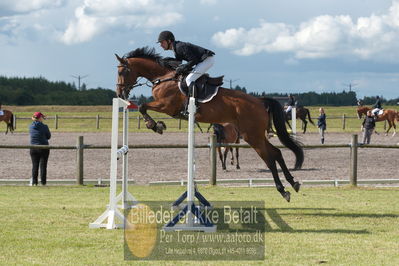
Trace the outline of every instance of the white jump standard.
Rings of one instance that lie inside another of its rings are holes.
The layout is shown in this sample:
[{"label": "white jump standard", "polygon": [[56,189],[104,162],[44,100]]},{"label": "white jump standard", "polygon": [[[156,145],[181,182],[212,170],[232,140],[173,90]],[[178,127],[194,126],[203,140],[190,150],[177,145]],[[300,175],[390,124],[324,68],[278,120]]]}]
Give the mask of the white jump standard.
[{"label": "white jump standard", "polygon": [[[216,225],[213,225],[205,215],[203,211],[206,208],[210,209],[211,207],[210,203],[199,193],[194,183],[195,175],[195,153],[194,155],[195,135],[194,128],[196,108],[195,98],[192,93],[189,99],[188,112],[189,112],[188,127],[189,131],[188,136],[188,160],[187,191],[180,196],[173,204],[173,207],[178,207],[187,197],[187,203],[173,219],[162,228],[166,231],[193,231],[216,232]],[[178,223],[185,215],[185,223]],[[199,201],[200,205],[195,205],[195,198]]]},{"label": "white jump standard", "polygon": [[[128,150],[129,152],[128,143],[128,107],[130,103],[119,98],[114,98],[113,102],[112,125],[111,154],[110,181],[110,196],[106,211],[88,226],[91,228],[103,228],[110,229],[123,228],[125,220],[124,213],[118,209],[126,209],[131,206],[127,206],[127,202],[132,202],[136,205],[137,201],[128,191]],[[123,107],[123,146],[118,150],[119,108]],[[122,158],[122,191],[118,196],[116,195],[117,185],[117,166],[119,158]],[[121,200],[122,205],[118,205]]]}]

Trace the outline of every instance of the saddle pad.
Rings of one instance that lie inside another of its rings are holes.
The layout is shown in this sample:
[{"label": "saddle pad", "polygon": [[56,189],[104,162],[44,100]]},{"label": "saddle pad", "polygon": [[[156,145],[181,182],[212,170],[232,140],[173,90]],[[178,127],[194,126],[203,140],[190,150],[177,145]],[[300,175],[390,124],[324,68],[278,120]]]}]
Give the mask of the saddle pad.
[{"label": "saddle pad", "polygon": [[0,116],[4,115],[4,114],[3,110],[0,110]]},{"label": "saddle pad", "polygon": [[[217,94],[220,86],[216,86],[208,85],[209,86],[205,86],[205,88],[200,89],[199,95],[196,98],[199,103],[206,103],[212,100]],[[181,84],[182,83],[178,82],[178,86],[181,93],[188,97],[188,93],[184,90],[181,88]]]}]

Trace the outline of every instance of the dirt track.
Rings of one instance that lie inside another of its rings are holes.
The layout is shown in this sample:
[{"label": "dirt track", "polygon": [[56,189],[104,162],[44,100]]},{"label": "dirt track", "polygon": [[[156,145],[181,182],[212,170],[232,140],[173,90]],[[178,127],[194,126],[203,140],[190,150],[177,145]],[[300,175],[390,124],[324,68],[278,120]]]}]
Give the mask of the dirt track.
[{"label": "dirt track", "polygon": [[[179,180],[186,179],[187,149],[141,149],[129,152],[129,178],[140,184],[146,184],[151,181],[168,180]],[[294,171],[293,176],[300,180],[318,179],[316,180],[347,179],[349,174],[349,148],[336,148],[332,149],[305,149],[305,160],[302,170]],[[358,179],[370,179],[399,178],[399,149],[359,149],[359,160]],[[240,160],[241,170],[237,170],[232,166],[228,164],[228,171],[223,173],[218,160],[218,178],[271,178],[271,174],[263,162],[252,149],[240,149]],[[31,162],[28,150],[14,149],[0,149],[1,167],[0,179],[9,179],[13,178],[30,180]],[[72,150],[51,150],[48,168],[48,179],[75,178],[76,168],[76,152]],[[109,163],[110,155],[108,150],[84,150],[84,177],[92,179],[101,178],[105,179],[109,178]],[[110,145],[111,138],[109,133],[60,133],[54,132],[50,144],[55,145],[75,145],[77,136],[84,135],[84,144],[105,145]],[[130,144],[187,144],[187,133],[167,133],[160,135],[153,133],[131,133],[129,136]],[[197,179],[209,179],[209,149],[196,149],[196,156]],[[29,137],[27,133],[15,133],[17,134],[0,135],[0,144],[29,144]],[[326,133],[326,144],[349,144],[352,134]],[[393,137],[373,134],[372,139],[372,144],[386,144],[393,145],[399,143],[399,135]],[[299,140],[304,144],[319,144],[319,136],[315,134],[300,134]],[[289,167],[293,167],[294,163],[293,153],[286,149],[282,149],[283,155]],[[208,134],[196,133],[196,144],[208,144]],[[275,144],[281,144],[275,137],[270,140]]]}]

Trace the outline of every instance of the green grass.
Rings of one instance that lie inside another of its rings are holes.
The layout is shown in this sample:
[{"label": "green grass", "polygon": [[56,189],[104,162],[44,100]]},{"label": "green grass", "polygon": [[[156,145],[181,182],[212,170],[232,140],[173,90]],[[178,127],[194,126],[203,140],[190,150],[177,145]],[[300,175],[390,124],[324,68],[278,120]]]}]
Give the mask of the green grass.
[{"label": "green grass", "polygon": [[[30,118],[35,111],[40,111],[51,118],[45,121],[53,132],[109,132],[111,129],[111,119],[100,119],[100,128],[96,129],[96,116],[111,118],[111,106],[3,106],[4,109],[8,109],[12,111],[20,118]],[[360,128],[362,120],[356,119],[356,106],[332,107],[324,107],[327,117],[327,132],[348,132],[346,133],[360,132]],[[148,113],[153,117],[155,121],[162,120],[167,124],[167,132],[183,132],[187,131],[187,121],[181,121],[181,129],[179,129],[179,120],[175,119],[161,119],[169,116],[164,114],[150,111]],[[138,130],[138,112],[131,112],[130,117],[135,119],[130,119],[129,132],[149,132],[145,126],[142,119]],[[27,132],[29,124],[31,123],[31,119],[18,119],[16,132]],[[308,107],[315,122],[317,124],[318,111],[319,107]],[[318,132],[317,127],[308,123],[308,132]],[[383,131],[384,122],[379,122],[377,125],[377,131]],[[69,119],[64,117],[92,117],[89,119]],[[58,123],[58,128],[56,130],[54,117],[56,114],[59,118]],[[206,130],[209,124],[203,123],[199,123],[203,130]],[[398,106],[385,106],[386,109],[394,109],[398,110]],[[343,129],[343,120],[342,118],[345,113],[346,119],[345,129]],[[301,123],[298,119],[297,126],[297,130],[301,132]],[[0,123],[0,132],[5,129],[5,123]]]},{"label": "green grass", "polygon": [[[158,261],[141,264],[172,265],[193,264],[218,265],[246,265],[310,265],[324,263],[331,265],[399,265],[399,188],[385,188],[305,188],[299,193],[293,195],[291,203],[285,202],[274,188],[234,188],[201,186],[200,190],[210,201],[223,200],[265,200],[267,227],[265,235],[266,243],[266,261],[222,262],[168,262]],[[88,229],[88,224],[96,219],[106,208],[109,188],[79,187],[30,187],[0,186],[0,265],[24,265],[28,264],[45,265],[116,265],[133,264],[123,260],[123,230]],[[157,200],[174,201],[185,188],[176,186],[161,187],[133,186],[129,189],[138,200]]]},{"label": "green grass", "polygon": [[[3,109],[11,110],[18,118],[25,118],[23,119],[17,119],[17,127],[15,132],[28,132],[28,128],[32,121],[30,118],[34,112],[39,111],[45,114],[49,118],[43,123],[47,124],[52,132],[110,132],[112,126],[111,122],[112,110],[112,106],[3,106]],[[179,120],[172,118],[165,114],[151,111],[148,111],[149,115],[153,117],[155,121],[163,120],[167,127],[167,132],[183,132],[187,131],[188,123],[182,119],[180,129],[179,128]],[[130,119],[129,128],[129,132],[150,132],[146,127],[140,112],[130,112],[129,115]],[[100,117],[100,123],[98,130],[96,126],[96,118],[98,114]],[[0,123],[0,132],[6,129],[6,123]],[[209,124],[203,123],[199,123],[203,130],[206,130]],[[56,129],[54,116],[58,114],[58,128]],[[64,118],[67,117],[88,117],[88,119],[76,119]],[[141,116],[140,125],[140,130],[138,127],[138,117]],[[122,119],[122,115],[120,115],[121,121]]]}]

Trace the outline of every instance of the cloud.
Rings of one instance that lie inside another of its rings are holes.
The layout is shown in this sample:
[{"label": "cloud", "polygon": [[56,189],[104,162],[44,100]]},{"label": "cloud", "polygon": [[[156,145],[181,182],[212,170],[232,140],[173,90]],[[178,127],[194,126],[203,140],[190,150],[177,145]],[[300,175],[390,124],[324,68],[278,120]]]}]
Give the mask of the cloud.
[{"label": "cloud", "polygon": [[69,23],[67,28],[59,39],[66,44],[72,44],[86,42],[98,35],[105,32],[117,29],[133,29],[137,28],[146,29],[161,27],[165,27],[176,24],[182,20],[183,16],[178,12],[182,7],[182,1],[173,1],[161,0],[157,1],[153,0],[85,0],[83,5],[75,9],[75,18]]},{"label": "cloud", "polygon": [[64,2],[64,0],[1,0],[0,5],[0,17],[3,16],[11,16],[19,14],[29,13],[35,11],[44,9],[48,9],[61,6]]},{"label": "cloud", "polygon": [[392,4],[386,14],[378,15],[373,14],[368,17],[361,17],[354,21],[350,16],[344,15],[338,16],[324,15],[315,17],[296,26],[283,23],[270,23],[261,19],[259,26],[251,29],[239,28],[228,29],[222,32],[218,32],[213,35],[212,40],[218,46],[230,49],[237,55],[248,56],[264,52],[269,53],[289,53],[293,54],[295,59],[312,58],[322,58],[345,57],[365,59],[372,59],[378,61],[390,61],[399,59],[399,1],[395,0]]},{"label": "cloud", "polygon": [[206,5],[214,5],[218,3],[218,0],[200,0],[200,3]]}]

